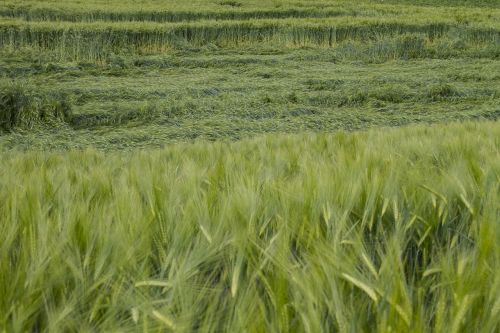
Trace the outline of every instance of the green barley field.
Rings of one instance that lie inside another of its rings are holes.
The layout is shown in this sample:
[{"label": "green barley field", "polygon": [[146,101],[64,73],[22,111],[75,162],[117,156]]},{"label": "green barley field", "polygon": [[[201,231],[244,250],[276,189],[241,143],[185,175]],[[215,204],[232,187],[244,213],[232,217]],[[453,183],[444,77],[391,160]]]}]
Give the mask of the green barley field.
[{"label": "green barley field", "polygon": [[0,5],[0,332],[435,332],[500,332],[500,3],[496,0],[391,0],[367,1],[319,0],[107,0],[1,0]]}]

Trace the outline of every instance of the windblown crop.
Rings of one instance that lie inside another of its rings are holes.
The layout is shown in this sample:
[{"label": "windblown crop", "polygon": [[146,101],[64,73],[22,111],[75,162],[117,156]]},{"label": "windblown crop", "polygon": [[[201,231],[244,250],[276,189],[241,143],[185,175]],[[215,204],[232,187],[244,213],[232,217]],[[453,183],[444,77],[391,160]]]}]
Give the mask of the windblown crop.
[{"label": "windblown crop", "polygon": [[106,154],[94,151],[63,153],[3,153],[0,162],[0,230],[3,240],[0,246],[0,325],[8,331],[48,330],[53,331],[106,331],[110,330],[237,331],[411,331],[494,332],[499,328],[500,252],[499,206],[500,194],[499,123],[487,123],[409,128],[380,132],[349,134],[268,137],[229,144],[217,143],[173,146],[159,151]]},{"label": "windblown crop", "polygon": [[325,0],[109,0],[64,1],[6,0],[0,2],[0,332],[488,332],[500,331],[500,2],[493,0],[385,0],[363,1]]}]

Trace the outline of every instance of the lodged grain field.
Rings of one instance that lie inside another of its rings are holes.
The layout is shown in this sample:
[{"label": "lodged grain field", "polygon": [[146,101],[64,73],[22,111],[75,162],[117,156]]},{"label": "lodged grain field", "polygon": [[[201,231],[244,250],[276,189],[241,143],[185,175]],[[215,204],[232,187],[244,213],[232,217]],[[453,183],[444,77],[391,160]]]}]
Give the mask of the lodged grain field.
[{"label": "lodged grain field", "polygon": [[40,0],[0,1],[0,332],[496,332],[500,331],[500,15],[500,2],[492,0],[406,0],[354,1],[332,0],[194,0],[190,2],[149,0]]}]

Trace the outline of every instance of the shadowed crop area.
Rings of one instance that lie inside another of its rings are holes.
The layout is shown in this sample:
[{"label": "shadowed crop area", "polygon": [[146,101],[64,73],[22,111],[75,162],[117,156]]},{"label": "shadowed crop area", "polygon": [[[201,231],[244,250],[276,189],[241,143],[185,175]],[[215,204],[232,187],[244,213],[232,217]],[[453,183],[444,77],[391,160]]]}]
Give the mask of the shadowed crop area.
[{"label": "shadowed crop area", "polygon": [[194,0],[190,1],[158,0],[6,0],[0,1],[0,332],[447,332],[500,332],[500,2],[493,0]]}]

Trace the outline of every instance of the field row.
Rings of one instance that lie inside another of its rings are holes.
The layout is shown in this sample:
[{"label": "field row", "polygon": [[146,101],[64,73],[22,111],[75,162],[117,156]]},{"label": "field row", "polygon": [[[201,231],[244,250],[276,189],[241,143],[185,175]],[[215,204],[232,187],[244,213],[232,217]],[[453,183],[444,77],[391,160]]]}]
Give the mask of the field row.
[{"label": "field row", "polygon": [[129,53],[158,53],[170,50],[214,45],[216,47],[247,47],[251,45],[272,45],[276,47],[334,47],[344,42],[355,41],[363,42],[389,39],[404,35],[418,35],[416,39],[403,37],[398,46],[408,53],[419,53],[425,49],[424,44],[440,39],[463,43],[461,49],[489,48],[494,52],[500,50],[500,28],[472,26],[433,20],[410,21],[390,19],[379,20],[361,19],[349,19],[337,21],[311,20],[301,21],[297,19],[289,21],[258,20],[253,22],[245,21],[214,21],[191,23],[163,24],[127,23],[79,23],[75,24],[42,22],[32,23],[5,20],[0,23],[0,48],[13,51],[26,47],[41,50],[49,50],[58,54],[61,59],[83,60],[87,59],[101,61],[110,54]]},{"label": "field row", "polygon": [[28,21],[67,21],[71,22],[116,21],[141,21],[164,22],[173,22],[207,20],[242,20],[265,19],[294,18],[323,18],[343,16],[377,16],[386,15],[392,11],[386,10],[374,10],[354,8],[349,9],[347,8],[319,9],[315,8],[295,8],[273,9],[269,10],[261,9],[238,11],[226,10],[228,11],[167,11],[163,10],[122,12],[118,11],[101,11],[89,8],[87,9],[82,8],[81,11],[71,12],[56,10],[51,7],[40,9],[34,9],[22,7],[18,8],[4,8],[0,7],[0,16],[7,18],[19,18]]},{"label": "field row", "polygon": [[[28,20],[71,21],[149,21],[166,22],[208,20],[234,20],[272,18],[284,18],[352,16],[396,16],[400,15],[429,16],[438,15],[444,17],[450,17],[470,22],[489,20],[500,15],[499,8],[427,7],[399,3],[395,5],[386,4],[382,1],[376,2],[320,1],[245,1],[244,3],[235,1],[206,1],[174,2],[146,2],[142,3],[118,2],[113,3],[107,2],[86,3],[70,2],[33,2],[25,1],[21,3],[7,1],[0,5],[0,15],[13,18],[21,18]],[[447,4],[452,5],[457,4],[456,0]]]},{"label": "field row", "polygon": [[471,23],[486,22],[500,16],[500,10],[492,9],[443,9],[400,6],[368,6],[348,4],[343,4],[325,8],[304,8],[300,7],[269,9],[237,10],[210,11],[197,9],[189,11],[160,9],[149,11],[140,10],[122,11],[114,9],[112,11],[98,10],[90,8],[80,8],[75,11],[61,10],[55,9],[51,6],[46,8],[15,7],[11,8],[0,7],[0,16],[6,18],[17,18],[29,21],[58,21],[81,22],[106,21],[136,21],[173,22],[207,20],[244,20],[267,19],[308,18],[359,17],[390,17],[413,16],[414,18],[432,16],[449,17],[457,21]]}]

